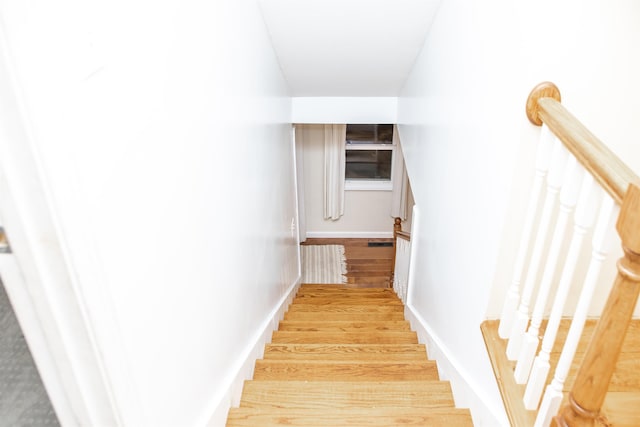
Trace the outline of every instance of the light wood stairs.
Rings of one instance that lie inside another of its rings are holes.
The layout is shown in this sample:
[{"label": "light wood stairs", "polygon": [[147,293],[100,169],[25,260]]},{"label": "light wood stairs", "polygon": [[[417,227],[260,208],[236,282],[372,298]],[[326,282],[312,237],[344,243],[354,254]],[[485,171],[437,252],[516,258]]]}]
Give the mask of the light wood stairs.
[{"label": "light wood stairs", "polygon": [[473,426],[469,410],[456,408],[449,383],[439,380],[436,363],[427,359],[425,346],[418,343],[417,337],[404,318],[404,306],[392,290],[384,288],[349,288],[338,285],[302,285],[296,297],[265,350],[264,358],[256,362],[253,379],[245,382],[239,407],[230,409],[226,427],[253,426],[397,426],[403,425],[422,426]]}]

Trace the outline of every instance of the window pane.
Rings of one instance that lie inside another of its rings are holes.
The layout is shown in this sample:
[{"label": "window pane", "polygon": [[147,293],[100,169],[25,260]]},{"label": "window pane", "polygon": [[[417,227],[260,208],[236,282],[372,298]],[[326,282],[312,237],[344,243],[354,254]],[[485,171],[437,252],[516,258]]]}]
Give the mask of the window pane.
[{"label": "window pane", "polygon": [[393,136],[393,124],[347,124],[346,135],[347,144],[392,144]]},{"label": "window pane", "polygon": [[345,173],[346,179],[386,180],[391,180],[391,168],[392,150],[346,150],[346,169]]}]

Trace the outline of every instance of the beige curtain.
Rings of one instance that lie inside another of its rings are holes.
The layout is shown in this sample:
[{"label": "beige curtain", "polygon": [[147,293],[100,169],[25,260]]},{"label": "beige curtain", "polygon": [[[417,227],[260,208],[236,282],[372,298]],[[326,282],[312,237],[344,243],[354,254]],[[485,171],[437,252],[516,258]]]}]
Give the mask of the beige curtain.
[{"label": "beige curtain", "polygon": [[393,141],[395,148],[392,171],[393,174],[392,179],[393,186],[392,191],[392,197],[391,210],[390,214],[392,218],[400,217],[403,221],[407,219],[409,208],[408,204],[409,200],[408,194],[409,186],[408,176],[406,172],[405,164],[398,131],[397,126],[394,125]]},{"label": "beige curtain", "polygon": [[346,124],[324,124],[324,219],[338,220],[344,213],[345,158],[346,140]]},{"label": "beige curtain", "polygon": [[305,203],[304,180],[304,157],[305,145],[303,125],[295,125],[294,123],[292,132],[294,142],[296,170],[297,195],[298,211],[298,223],[299,241],[303,243],[306,239],[306,218]]}]

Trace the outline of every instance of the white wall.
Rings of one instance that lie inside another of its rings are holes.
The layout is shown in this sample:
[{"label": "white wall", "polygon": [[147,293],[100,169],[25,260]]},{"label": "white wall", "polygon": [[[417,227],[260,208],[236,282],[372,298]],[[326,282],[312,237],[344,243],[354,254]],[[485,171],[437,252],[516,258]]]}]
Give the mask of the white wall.
[{"label": "white wall", "polygon": [[224,400],[238,370],[258,339],[256,335],[298,279],[296,239],[289,226],[295,215],[295,193],[290,125],[291,109],[287,88],[274,55],[257,5],[249,0],[151,2],[143,0],[100,3],[75,0],[22,2],[9,0],[0,4],[0,19],[25,107],[36,152],[50,191],[50,197],[92,333],[104,360],[107,380],[112,384],[125,424],[154,426],[203,425]]},{"label": "white wall", "polygon": [[318,124],[331,123],[350,123],[354,124],[387,123],[397,123],[397,97],[293,97],[292,102],[292,122],[297,123],[314,123]]},{"label": "white wall", "polygon": [[324,149],[324,130],[322,124],[303,124],[297,126],[297,143],[303,145],[304,194],[304,207],[307,237],[391,237],[393,230],[393,219],[390,215],[391,209],[391,191],[367,191],[349,190],[345,191],[345,200],[344,215],[338,220],[325,220],[323,216]]},{"label": "white wall", "polygon": [[[412,239],[418,247],[415,286],[411,297],[413,309],[424,321],[441,347],[436,352],[450,356],[441,366],[451,366],[450,377],[462,376],[470,392],[461,398],[473,408],[477,425],[492,425],[505,421],[501,413],[501,403],[479,329],[492,296],[493,278],[502,276],[500,263],[508,263],[516,248],[500,249],[503,242],[513,244],[512,234],[520,230],[513,217],[504,214],[514,210],[512,196],[527,191],[527,154],[535,145],[534,134],[524,116],[524,103],[531,88],[543,80],[553,80],[562,90],[563,103],[638,171],[640,167],[637,143],[640,131],[633,121],[640,111],[639,61],[640,28],[634,24],[640,16],[639,5],[631,1],[573,1],[560,4],[548,1],[521,5],[503,0],[483,1],[453,0],[443,2],[420,55],[399,99],[399,128],[416,203],[421,212],[420,234]],[[507,284],[496,284],[495,296],[502,301]]]}]

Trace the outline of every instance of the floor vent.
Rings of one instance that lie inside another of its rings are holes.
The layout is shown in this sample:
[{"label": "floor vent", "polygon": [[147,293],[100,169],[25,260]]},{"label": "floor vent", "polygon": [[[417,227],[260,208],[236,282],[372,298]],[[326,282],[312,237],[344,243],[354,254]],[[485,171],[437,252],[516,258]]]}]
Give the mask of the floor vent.
[{"label": "floor vent", "polygon": [[368,243],[368,247],[391,247],[393,246],[393,242],[389,241],[375,242],[369,241]]}]

